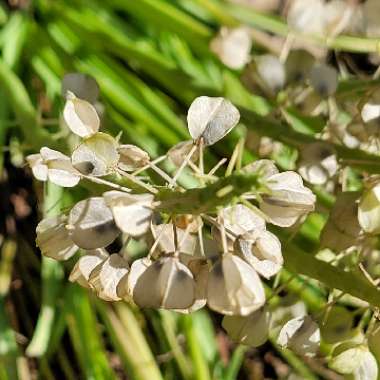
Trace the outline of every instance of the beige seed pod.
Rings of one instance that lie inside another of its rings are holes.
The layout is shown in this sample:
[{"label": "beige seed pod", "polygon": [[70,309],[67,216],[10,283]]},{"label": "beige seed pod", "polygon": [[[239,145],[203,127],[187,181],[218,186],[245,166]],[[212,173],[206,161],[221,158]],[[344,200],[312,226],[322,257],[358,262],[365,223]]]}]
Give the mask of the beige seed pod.
[{"label": "beige seed pod", "polygon": [[141,307],[150,308],[177,309],[185,309],[189,308],[194,304],[195,296],[195,284],[193,276],[191,272],[185,265],[181,263],[177,257],[170,257],[166,258],[161,258],[150,265],[138,278],[133,288],[133,299],[136,304]]},{"label": "beige seed pod", "polygon": [[118,254],[111,254],[109,257],[95,267],[95,268],[91,273],[88,282],[91,288],[94,290],[98,297],[106,301],[120,301],[125,295],[126,291],[121,291],[118,287],[119,283],[128,275],[129,270],[129,266],[126,260]]},{"label": "beige seed pod", "polygon": [[380,118],[380,105],[378,104],[367,103],[365,104],[364,104],[361,110],[361,117],[364,123],[368,123],[372,121],[376,120]]},{"label": "beige seed pod", "polygon": [[66,103],[63,112],[63,116],[66,123],[72,132],[81,137],[85,138],[90,136],[98,132],[100,124],[100,120],[94,107],[92,104],[84,100],[77,98],[72,92],[68,91],[66,97]]},{"label": "beige seed pod", "polygon": [[262,160],[257,160],[243,167],[242,171],[246,173],[254,174],[258,174],[262,178],[266,179],[275,174],[278,174],[279,172],[273,161],[268,159],[260,159]]},{"label": "beige seed pod", "polygon": [[86,252],[83,256],[82,255],[74,266],[71,272],[69,277],[69,281],[77,283],[83,287],[90,288],[88,281],[93,270],[108,257],[107,252],[103,249],[98,249],[94,250],[86,251]]},{"label": "beige seed pod", "polygon": [[298,171],[303,178],[310,183],[317,185],[321,185],[325,183],[337,173],[339,167],[334,149],[328,144],[321,142],[315,142],[317,143],[308,144],[303,147],[300,152],[300,161],[298,167],[299,167]]},{"label": "beige seed pod", "polygon": [[207,296],[208,306],[213,310],[226,315],[236,315],[245,316],[260,308],[265,302],[265,295],[263,286],[261,281],[255,270],[248,264],[240,258],[231,254],[225,254],[213,266],[209,274],[207,290]]},{"label": "beige seed pod", "polygon": [[278,57],[270,54],[266,54],[255,57],[255,61],[259,84],[266,90],[275,95],[284,87],[286,80],[286,74],[284,64],[280,61]]},{"label": "beige seed pod", "polygon": [[118,167],[122,170],[129,172],[136,170],[143,167],[149,163],[150,158],[147,152],[138,147],[134,145],[129,144],[119,145],[118,151],[120,156],[118,164]]},{"label": "beige seed pod", "polygon": [[262,195],[262,200],[260,203],[260,208],[270,219],[271,223],[283,227],[288,227],[294,224],[301,216],[305,215],[309,212],[314,210],[314,205],[316,201],[316,198],[312,191],[303,185],[302,177],[295,172],[287,171],[273,175],[267,178],[266,184],[269,189],[270,193]]},{"label": "beige seed pod", "polygon": [[305,317],[300,317],[289,320],[282,328],[277,339],[277,343],[284,348],[291,348],[296,354],[312,357],[317,353],[320,343],[320,331],[316,322],[309,316],[303,316]]},{"label": "beige seed pod", "polygon": [[[172,163],[177,167],[180,167],[183,163],[185,159],[193,148],[194,147],[194,143],[191,139],[190,141],[184,141],[177,144],[170,148],[167,154]],[[191,155],[191,160],[192,162],[196,162],[199,158],[199,153],[200,152],[196,151]]]},{"label": "beige seed pod", "polygon": [[328,220],[321,233],[320,240],[321,246],[329,248],[337,253],[347,249],[357,244],[361,229],[358,218],[358,206],[359,192],[343,192],[337,195],[336,201],[330,213]]},{"label": "beige seed pod", "polygon": [[338,73],[336,69],[330,65],[324,64],[315,64],[312,68],[310,72],[309,79],[311,85],[318,94],[322,97],[327,97],[332,95],[336,92],[338,85]]},{"label": "beige seed pod", "polygon": [[158,244],[158,248],[160,252],[167,254],[177,251],[184,254],[193,255],[197,247],[197,241],[196,237],[186,232],[182,229],[177,227],[176,234],[177,232],[178,246],[176,250],[175,243],[175,239],[173,227],[172,223],[167,224],[160,224],[158,225],[152,224],[151,227],[152,234],[154,239],[159,239]]},{"label": "beige seed pod", "polygon": [[35,178],[41,181],[47,181],[48,179],[48,168],[46,164],[43,161],[41,154],[37,153],[38,154],[32,154],[27,156],[26,159],[27,162],[30,167]]},{"label": "beige seed pod", "polygon": [[67,220],[67,216],[63,215],[53,216],[45,218],[39,223],[36,229],[37,236],[36,241],[37,246],[39,247],[43,255],[60,261],[69,259],[78,251],[78,247],[69,236],[68,232],[65,227]]},{"label": "beige seed pod", "polygon": [[111,173],[116,167],[119,161],[118,144],[114,138],[104,133],[99,132],[84,140],[74,151],[71,157],[72,164],[81,174],[96,176],[104,176]]},{"label": "beige seed pod", "polygon": [[215,53],[225,65],[233,69],[241,69],[249,61],[252,42],[251,34],[249,28],[244,26],[242,27],[232,28],[222,27],[217,36],[211,41],[210,46],[211,51]]},{"label": "beige seed pod", "polygon": [[258,347],[264,344],[268,340],[270,316],[268,310],[264,307],[245,317],[237,316],[225,316],[222,322],[222,326],[226,331],[228,335],[234,342],[252,347]]},{"label": "beige seed pod", "polygon": [[260,231],[265,231],[265,220],[251,209],[247,206],[240,204],[236,204],[238,205],[228,207],[223,209],[219,214],[218,218],[219,222],[223,224],[226,230],[231,232],[236,235],[241,235],[253,230]]},{"label": "beige seed pod", "polygon": [[188,127],[191,137],[195,140],[202,138],[205,146],[213,145],[214,144],[230,132],[237,124],[240,118],[240,114],[237,108],[229,101],[221,97],[212,97],[202,96],[195,99],[190,106],[187,116]]},{"label": "beige seed pod", "polygon": [[113,242],[120,233],[119,229],[116,227],[111,210],[107,206],[103,198],[101,197],[92,197],[78,202],[70,211],[67,228],[71,239],[80,247],[88,250],[105,247]]},{"label": "beige seed pod", "polygon": [[378,366],[375,358],[366,345],[350,342],[339,344],[333,351],[332,356],[329,362],[329,367],[339,373],[346,375],[351,375],[354,380],[377,380],[378,376]]},{"label": "beige seed pod", "polygon": [[144,234],[148,231],[153,213],[152,204],[154,197],[150,194],[130,194],[118,191],[110,191],[103,194],[103,197],[107,205],[111,210],[117,226],[124,232],[134,237],[138,237]]},{"label": "beige seed pod", "polygon": [[254,230],[239,237],[235,242],[235,249],[237,254],[248,263],[262,276],[267,279],[268,279],[278,273],[281,269],[283,265],[283,260],[280,240],[275,235],[268,231],[262,231]]},{"label": "beige seed pod", "polygon": [[363,230],[368,233],[375,234],[380,233],[380,183],[364,191],[359,203],[358,210],[358,217],[359,223]]},{"label": "beige seed pod", "polygon": [[289,8],[287,16],[287,20],[289,27],[296,31],[301,32],[307,34],[324,34],[326,26],[324,14],[325,10],[325,5],[323,0],[292,0]]}]

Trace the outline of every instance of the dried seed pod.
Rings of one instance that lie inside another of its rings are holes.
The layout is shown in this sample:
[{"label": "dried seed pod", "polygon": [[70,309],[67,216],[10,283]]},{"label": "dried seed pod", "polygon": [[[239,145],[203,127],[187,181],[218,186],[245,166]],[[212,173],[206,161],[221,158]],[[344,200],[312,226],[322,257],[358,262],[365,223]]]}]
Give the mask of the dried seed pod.
[{"label": "dried seed pod", "polygon": [[106,301],[120,301],[126,294],[118,288],[119,283],[127,276],[128,276],[129,266],[126,260],[118,254],[113,254],[96,266],[96,268],[91,273],[88,282],[91,288],[94,290],[98,297]]},{"label": "dried seed pod", "polygon": [[192,273],[185,265],[181,263],[177,257],[169,257],[167,258],[161,258],[150,265],[138,278],[133,288],[133,299],[136,304],[141,307],[152,308],[175,309],[185,309],[189,308],[194,304],[195,296],[195,284]]},{"label": "dried seed pod", "polygon": [[31,168],[34,176],[39,180],[44,181],[48,180],[59,186],[66,187],[72,187],[77,185],[80,180],[80,174],[72,165],[69,157],[59,152],[46,147],[42,147],[39,154],[34,154],[27,157],[27,161]]},{"label": "dried seed pod", "polygon": [[85,100],[80,99],[76,97],[74,93],[68,91],[66,97],[66,103],[63,112],[63,116],[66,123],[72,132],[76,134],[81,137],[88,137],[98,132],[100,124],[100,120],[96,111],[93,105]]},{"label": "dried seed pod", "polygon": [[99,86],[94,78],[86,74],[73,72],[65,74],[62,80],[62,88],[61,93],[64,98],[68,92],[74,93],[80,99],[86,100],[88,102],[93,103],[97,100],[99,93]]},{"label": "dried seed pod", "polygon": [[78,251],[78,247],[69,236],[68,232],[65,227],[68,216],[62,215],[44,218],[37,226],[36,231],[37,234],[36,243],[43,255],[60,261],[69,259]]},{"label": "dried seed pod", "polygon": [[310,71],[314,64],[315,59],[308,51],[301,49],[296,50],[292,50],[289,54],[285,63],[286,77],[289,83],[299,82],[304,82],[309,76]]},{"label": "dried seed pod", "polygon": [[377,104],[368,103],[364,104],[361,110],[361,117],[364,123],[368,123],[370,122],[377,121],[378,123],[380,116],[380,105],[378,104]]},{"label": "dried seed pod", "polygon": [[117,165],[119,160],[118,145],[117,141],[112,137],[104,133],[96,133],[82,142],[74,151],[71,157],[72,164],[81,174],[96,176],[105,176],[114,170]]},{"label": "dried seed pod", "polygon": [[280,299],[280,303],[271,311],[271,319],[270,328],[273,329],[281,328],[285,323],[294,318],[303,317],[307,315],[307,311],[306,306],[304,302],[300,301],[293,295],[288,295]]},{"label": "dried seed pod", "polygon": [[300,175],[294,172],[288,171],[273,175],[267,178],[266,184],[269,189],[270,193],[262,195],[262,200],[260,203],[260,208],[270,219],[271,223],[283,227],[288,227],[292,225],[302,216],[313,210],[316,198],[312,191],[303,185],[302,179]]},{"label": "dried seed pod", "polygon": [[191,137],[195,140],[202,138],[205,146],[213,145],[214,144],[230,132],[237,124],[240,118],[240,114],[237,108],[229,101],[221,97],[212,97],[202,96],[195,99],[192,103],[188,111],[187,117],[188,127]]},{"label": "dried seed pod", "polygon": [[358,217],[359,223],[362,229],[367,233],[376,234],[380,233],[380,183],[364,191],[359,203],[358,212]]},{"label": "dried seed pod", "polygon": [[248,263],[262,276],[267,279],[278,273],[281,269],[283,265],[283,260],[280,240],[275,235],[268,231],[261,231],[255,230],[240,236],[235,242],[235,249],[237,254]]},{"label": "dried seed pod", "polygon": [[255,270],[247,263],[238,257],[231,254],[226,254],[213,265],[209,275],[207,290],[207,296],[208,306],[213,310],[226,315],[238,315],[245,316],[260,308],[265,302],[265,295],[263,286],[261,281]]},{"label": "dried seed pod", "polygon": [[223,209],[219,214],[218,218],[219,222],[223,224],[227,231],[229,231],[236,235],[241,235],[253,230],[260,231],[265,231],[265,220],[251,209],[246,206],[241,204],[236,204],[238,205],[228,207]]},{"label": "dried seed pod", "polygon": [[94,250],[86,251],[86,254],[80,257],[76,264],[74,266],[71,272],[69,277],[69,281],[76,282],[83,287],[90,288],[88,281],[93,270],[101,263],[108,258],[107,252],[103,249],[98,249]]},{"label": "dried seed pod", "polygon": [[67,227],[70,237],[79,247],[90,250],[93,249],[105,247],[113,242],[120,233],[114,222],[113,216],[111,211],[107,206],[103,198],[101,197],[92,197],[79,202],[71,209]]},{"label": "dried seed pod", "polygon": [[287,18],[288,25],[295,30],[307,34],[324,34],[326,25],[324,13],[325,11],[325,5],[323,0],[292,0],[288,11]]},{"label": "dried seed pod", "polygon": [[380,3],[376,0],[366,0],[363,5],[363,10],[365,21],[366,36],[371,37],[377,38],[380,37],[380,25],[378,15],[380,11]]},{"label": "dried seed pod", "polygon": [[325,64],[315,64],[311,70],[309,79],[311,85],[318,94],[322,97],[327,97],[332,95],[336,92],[338,85],[338,74],[335,68],[329,65]]},{"label": "dried seed pod", "polygon": [[321,142],[314,143],[308,144],[301,149],[300,153],[299,172],[304,179],[309,182],[316,185],[321,185],[325,183],[337,173],[338,169],[338,164],[335,152],[331,145]]},{"label": "dried seed pod", "polygon": [[334,350],[332,356],[329,362],[329,367],[341,374],[352,375],[355,380],[377,380],[378,376],[378,366],[375,358],[368,348],[365,344],[359,344],[351,342],[339,344]]},{"label": "dried seed pod", "polygon": [[[194,143],[191,139],[190,141],[184,141],[177,144],[170,148],[167,154],[170,159],[175,166],[180,167],[183,162],[193,148],[194,147]],[[196,162],[199,158],[199,153],[197,150],[191,157],[191,162]]]},{"label": "dried seed pod", "polygon": [[277,339],[277,343],[282,347],[286,347],[291,349],[298,354],[311,357],[315,355],[319,349],[320,339],[320,331],[316,322],[309,316],[305,316],[292,319],[285,324],[282,328]]},{"label": "dried seed pod", "polygon": [[256,66],[256,70],[259,77],[260,84],[267,90],[271,93],[275,94],[283,88],[285,84],[286,78],[285,68],[282,62],[276,56],[269,54],[265,54],[259,56],[255,58]]},{"label": "dried seed pod", "polygon": [[222,327],[227,331],[228,335],[234,342],[252,347],[258,347],[264,344],[268,340],[270,315],[266,308],[262,308],[245,317],[237,316],[224,316],[222,323]]},{"label": "dried seed pod", "polygon": [[159,238],[158,247],[159,251],[166,254],[172,253],[176,251],[190,255],[193,255],[197,247],[197,239],[189,233],[185,234],[185,230],[178,228],[176,230],[178,242],[178,247],[175,247],[175,239],[173,227],[172,222],[167,224],[151,225],[151,229],[154,240]]},{"label": "dried seed pod", "polygon": [[118,191],[110,191],[103,194],[103,196],[107,205],[111,210],[116,224],[123,232],[135,237],[141,236],[147,232],[149,228],[153,212],[152,208],[152,204],[154,197],[150,194],[130,194]]},{"label": "dried seed pod", "polygon": [[222,27],[216,37],[210,42],[210,48],[220,59],[225,65],[233,69],[240,69],[249,61],[252,42],[251,34],[249,28],[243,26],[243,27],[232,28]]},{"label": "dried seed pod", "polygon": [[321,246],[329,248],[338,253],[351,247],[357,244],[361,229],[358,219],[358,204],[359,192],[344,192],[337,195],[337,197],[329,216],[328,220],[323,229],[320,238]]},{"label": "dried seed pod", "polygon": [[119,168],[127,172],[133,171],[145,166],[150,162],[150,158],[147,152],[138,147],[134,145],[128,144],[118,146],[118,151],[120,156],[118,164]]}]

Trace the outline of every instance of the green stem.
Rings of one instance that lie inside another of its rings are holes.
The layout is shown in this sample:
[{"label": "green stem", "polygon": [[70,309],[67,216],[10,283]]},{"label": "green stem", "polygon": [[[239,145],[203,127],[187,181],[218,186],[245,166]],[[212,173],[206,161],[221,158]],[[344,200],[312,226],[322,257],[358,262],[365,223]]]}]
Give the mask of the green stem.
[{"label": "green stem", "polygon": [[233,380],[237,379],[238,374],[244,360],[245,353],[246,353],[249,348],[249,347],[243,345],[239,345],[234,351],[228,366],[225,376],[224,380]]}]

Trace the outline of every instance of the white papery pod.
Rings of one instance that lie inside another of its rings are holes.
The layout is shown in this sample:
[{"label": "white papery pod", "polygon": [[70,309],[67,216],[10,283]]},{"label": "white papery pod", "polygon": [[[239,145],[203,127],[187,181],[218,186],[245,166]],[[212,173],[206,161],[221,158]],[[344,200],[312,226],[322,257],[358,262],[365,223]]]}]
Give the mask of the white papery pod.
[{"label": "white papery pod", "polygon": [[128,262],[118,254],[111,254],[109,257],[99,264],[96,267],[91,273],[88,282],[91,288],[94,290],[98,297],[106,301],[119,301],[125,296],[126,290],[121,292],[118,288],[119,283],[127,276],[128,276],[129,268]]},{"label": "white papery pod", "polygon": [[70,93],[76,94],[77,98],[93,103],[97,100],[99,93],[99,87],[95,79],[87,74],[74,72],[65,74],[62,80],[62,96],[65,97],[69,91]]},{"label": "white papery pod", "polygon": [[313,210],[316,198],[312,191],[303,185],[302,177],[295,172],[287,171],[273,175],[267,178],[266,184],[270,192],[267,196],[267,194],[262,195],[262,200],[260,203],[260,208],[270,219],[271,223],[283,227],[288,227],[292,225],[302,216]]},{"label": "white papery pod", "polygon": [[361,111],[361,116],[364,123],[367,123],[376,119],[380,118],[380,105],[378,104],[365,103]]},{"label": "white papery pod", "polygon": [[167,224],[162,224],[158,225],[152,224],[151,229],[154,240],[159,238],[158,247],[159,251],[166,254],[175,252],[176,250],[181,253],[193,255],[197,247],[197,238],[189,233],[186,234],[184,230],[177,227],[176,232],[177,233],[178,245],[177,249],[175,246],[173,224],[169,223]]},{"label": "white papery pod", "polygon": [[69,259],[78,251],[78,247],[69,236],[68,232],[65,227],[68,218],[64,215],[60,215],[58,216],[53,216],[45,218],[37,225],[36,232],[37,234],[36,243],[43,255],[60,261]]},{"label": "white papery pod", "polygon": [[270,314],[266,308],[262,308],[245,317],[237,316],[224,316],[222,323],[222,327],[227,331],[228,335],[234,342],[252,347],[258,347],[264,344],[268,339],[270,319]]},{"label": "white papery pod", "polygon": [[[136,284],[139,279],[144,272],[148,269],[151,264],[152,266],[152,262],[149,258],[145,257],[144,258],[135,260],[130,267],[129,274],[127,278],[127,282],[123,284],[120,284],[119,289],[120,289],[120,293],[124,293],[127,300],[133,300],[133,295]],[[124,286],[124,289],[121,289],[121,286]]]},{"label": "white papery pod", "polygon": [[43,161],[41,154],[37,153],[38,154],[32,154],[27,156],[26,159],[27,162],[30,167],[35,178],[41,181],[47,181],[48,177],[48,168],[46,164]]},{"label": "white papery pod", "polygon": [[237,108],[229,101],[221,97],[212,97],[202,96],[195,99],[190,106],[187,116],[188,127],[191,137],[196,140],[202,137],[205,146],[213,145],[214,144],[230,132],[237,124],[240,118],[240,114]]},{"label": "white papery pod", "polygon": [[260,175],[260,178],[266,179],[275,174],[279,174],[279,171],[272,160],[266,159],[262,159],[253,162],[247,165],[242,168],[242,172],[247,173]]},{"label": "white papery pod", "polygon": [[311,70],[309,78],[311,85],[318,94],[323,97],[327,97],[335,93],[337,89],[338,85],[338,74],[337,70],[333,67],[329,65],[325,64],[315,64]]},{"label": "white papery pod", "polygon": [[27,159],[32,168],[33,173],[37,179],[44,181],[48,180],[59,186],[66,187],[72,187],[77,185],[80,180],[80,174],[72,165],[69,157],[59,152],[43,146],[40,151],[40,155],[36,154],[28,157]]},{"label": "white papery pod", "polygon": [[120,169],[128,172],[136,170],[148,164],[150,160],[149,154],[140,148],[134,145],[128,144],[118,146],[118,151],[120,156],[118,166]]},{"label": "white papery pod", "polygon": [[298,165],[299,169],[298,170],[301,176],[307,181],[316,185],[321,185],[325,183],[337,173],[339,167],[334,149],[329,144],[318,142],[316,143],[308,144],[301,149],[300,154],[300,161]]},{"label": "white papery pod", "polygon": [[260,231],[265,231],[265,220],[251,209],[246,206],[241,204],[237,204],[237,205],[224,208],[219,214],[218,217],[219,222],[223,224],[228,233],[230,231],[236,235],[241,235],[253,230]]},{"label": "white papery pod", "polygon": [[101,263],[105,260],[108,256],[107,252],[103,249],[97,249],[95,250],[87,251],[84,255],[79,258],[77,262],[74,266],[69,276],[69,281],[76,282],[83,287],[88,288],[90,287],[88,282],[91,272]]},{"label": "white papery pod", "polygon": [[277,343],[284,348],[289,348],[298,354],[311,357],[317,353],[320,343],[320,332],[318,324],[309,316],[305,316],[292,319],[285,324],[282,328],[277,339]]},{"label": "white papery pod", "polygon": [[377,380],[378,376],[378,366],[375,358],[368,348],[365,344],[357,344],[349,342],[350,343],[343,343],[334,349],[331,360],[329,362],[329,367],[341,374],[352,375],[354,380]]},{"label": "white papery pod", "polygon": [[134,237],[138,237],[144,234],[148,231],[150,225],[153,212],[152,205],[154,198],[152,194],[130,194],[118,191],[110,191],[103,194],[103,197],[107,205],[111,209],[117,226],[124,232]]},{"label": "white papery pod", "polygon": [[321,233],[320,238],[321,246],[329,248],[337,253],[349,248],[358,243],[358,240],[361,230],[358,219],[358,205],[357,201],[359,197],[359,192],[343,192],[338,194],[328,219]]},{"label": "white papery pod", "polygon": [[112,136],[99,132],[84,140],[73,152],[71,157],[72,165],[81,173],[85,175],[100,176],[104,176],[111,173],[116,167],[119,161],[118,144],[116,140]]},{"label": "white papery pod", "polygon": [[204,307],[207,303],[207,286],[209,270],[209,266],[207,260],[196,258],[192,256],[184,254],[180,254],[180,261],[188,267],[193,275],[195,283],[195,297],[194,302],[189,308],[183,309],[176,309],[175,311],[186,314],[189,314],[198,310]]},{"label": "white papery pod", "polygon": [[240,236],[235,242],[236,253],[249,264],[262,276],[267,279],[269,279],[280,271],[283,265],[283,259],[281,249],[281,242],[275,235],[268,231],[259,231],[255,230]]},{"label": "white papery pod", "polygon": [[380,183],[371,188],[364,191],[359,203],[358,212],[358,217],[359,223],[363,230],[368,233],[375,234],[380,233]]},{"label": "white papery pod", "polygon": [[288,12],[287,17],[287,21],[289,26],[297,31],[308,34],[324,34],[326,25],[325,22],[325,5],[323,0],[292,0]]},{"label": "white papery pod", "polygon": [[100,120],[96,111],[93,105],[85,100],[80,99],[75,96],[72,92],[68,91],[66,97],[66,103],[63,112],[63,116],[66,123],[72,132],[76,134],[81,137],[88,137],[98,132],[100,124]]},{"label": "white papery pod", "polygon": [[303,317],[307,315],[307,311],[306,306],[304,302],[298,300],[294,295],[288,295],[280,299],[280,304],[275,307],[271,312],[271,318],[270,329],[276,329],[281,328],[285,323],[294,318]]},{"label": "white papery pod", "polygon": [[84,249],[93,249],[105,247],[113,242],[120,233],[120,230],[116,227],[111,210],[109,208],[102,197],[91,197],[77,203],[70,211],[67,228],[71,239],[80,247]]},{"label": "white papery pod", "polygon": [[240,258],[231,254],[226,254],[213,265],[209,275],[207,290],[207,296],[208,306],[213,310],[226,315],[236,315],[245,316],[260,308],[265,302],[265,292],[261,281],[255,270],[248,264]]},{"label": "white papery pod", "polygon": [[259,79],[263,86],[267,89],[276,94],[279,91],[285,86],[286,76],[284,64],[280,61],[278,57],[270,54],[265,54],[255,57],[256,66],[257,74],[259,75]]},{"label": "white papery pod", "polygon": [[249,61],[252,42],[251,34],[249,28],[243,26],[243,27],[232,28],[222,27],[217,36],[210,42],[210,48],[220,59],[225,65],[233,69],[240,69]]},{"label": "white papery pod", "polygon": [[133,287],[133,299],[136,304],[141,307],[150,308],[177,309],[185,309],[189,308],[193,305],[195,298],[195,283],[191,271],[175,257],[161,258],[153,263],[140,274]]},{"label": "white papery pod", "polygon": [[[185,159],[193,148],[195,143],[191,140],[188,141],[184,141],[177,144],[170,148],[167,154],[169,158],[176,167],[180,167]],[[199,157],[199,153],[197,149],[191,157],[191,162],[196,162]]]}]

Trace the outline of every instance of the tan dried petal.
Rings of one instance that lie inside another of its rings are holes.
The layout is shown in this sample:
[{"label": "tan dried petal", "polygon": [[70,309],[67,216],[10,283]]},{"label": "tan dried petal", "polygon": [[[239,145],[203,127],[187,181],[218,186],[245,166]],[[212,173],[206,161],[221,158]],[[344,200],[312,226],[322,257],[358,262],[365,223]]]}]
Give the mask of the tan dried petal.
[{"label": "tan dried petal", "polygon": [[204,144],[206,146],[212,145],[221,139],[231,131],[237,124],[240,118],[240,114],[237,108],[229,101],[220,97],[212,97],[202,96],[195,99],[192,103],[188,111],[187,119],[189,131],[192,138],[196,140],[201,137],[203,138]]},{"label": "tan dried petal", "polygon": [[113,242],[120,233],[114,222],[113,216],[111,211],[107,206],[103,198],[101,197],[92,197],[79,202],[71,209],[67,227],[69,231],[71,239],[80,247],[88,250],[105,247]]},{"label": "tan dried petal", "polygon": [[36,241],[37,246],[39,247],[43,255],[60,261],[69,259],[77,252],[78,248],[69,236],[68,232],[65,227],[67,219],[66,215],[60,215],[44,218],[38,225],[36,229],[37,236]]}]

